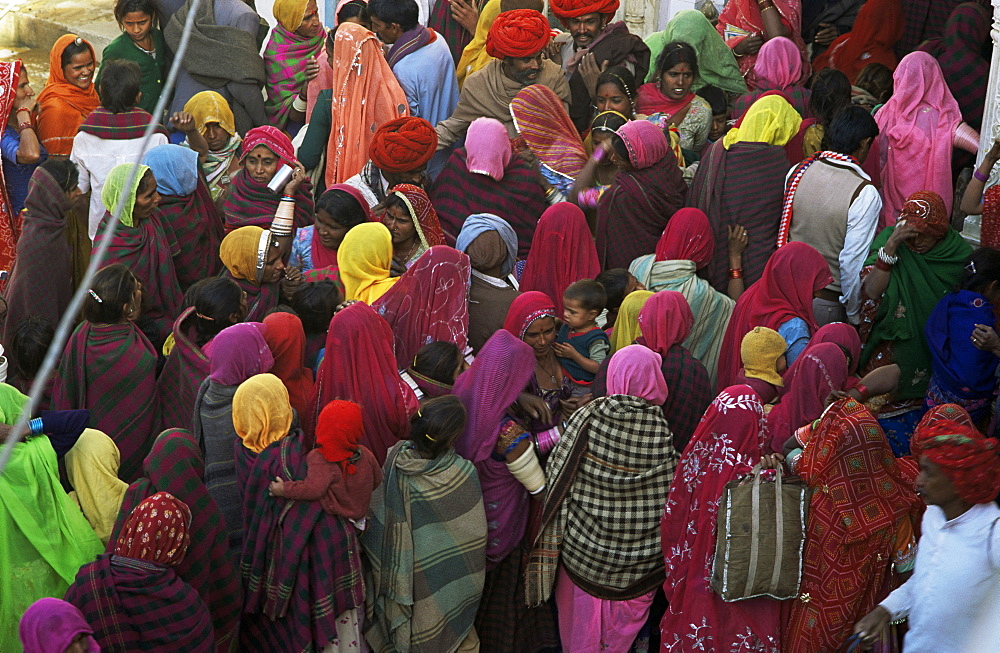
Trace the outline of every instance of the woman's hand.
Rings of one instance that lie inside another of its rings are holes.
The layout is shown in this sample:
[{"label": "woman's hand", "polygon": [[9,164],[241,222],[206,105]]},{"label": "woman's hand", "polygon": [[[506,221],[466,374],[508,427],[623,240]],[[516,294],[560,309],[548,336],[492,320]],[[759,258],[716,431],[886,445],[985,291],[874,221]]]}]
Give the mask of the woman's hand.
[{"label": "woman's hand", "polygon": [[818,27],[822,28],[816,34],[814,38],[814,43],[822,46],[826,46],[833,42],[839,35],[837,28],[833,25],[825,23],[820,23]]},{"label": "woman's hand", "polygon": [[341,311],[354,304],[359,302],[359,300],[347,300],[342,302],[336,307],[334,311],[334,316]]},{"label": "woman's hand", "polygon": [[310,82],[318,76],[320,69],[319,63],[315,57],[312,57],[307,60],[305,70],[305,81],[301,95],[304,97],[305,91],[305,87],[307,87]]},{"label": "woman's hand", "polygon": [[898,222],[883,247],[883,249],[887,255],[894,256],[899,246],[920,234],[916,226],[909,221],[904,219]]},{"label": "woman's hand", "polygon": [[977,323],[971,336],[971,342],[976,348],[982,351],[988,351],[996,356],[1000,356],[1000,338],[993,327]]},{"label": "woman's hand", "polygon": [[553,416],[549,407],[542,398],[530,393],[522,392],[516,401],[517,405],[532,419],[540,423],[545,424],[551,423]]},{"label": "woman's hand", "polygon": [[742,255],[748,245],[748,233],[744,227],[740,225],[731,225],[727,227],[728,233],[728,250],[730,263],[738,262],[742,263]]},{"label": "woman's hand", "polygon": [[881,633],[889,624],[891,616],[887,609],[881,606],[875,606],[877,607],[855,624],[853,632],[861,635],[861,640],[862,646],[865,650],[869,650],[876,641]]},{"label": "woman's hand", "polygon": [[300,163],[296,161],[293,171],[292,176],[286,184],[283,190],[284,195],[290,196],[294,196],[303,182],[304,182],[307,176],[304,166]]},{"label": "woman's hand", "polygon": [[779,453],[773,453],[762,456],[760,460],[761,469],[776,469],[784,463],[785,457]]},{"label": "woman's hand", "polygon": [[300,268],[293,266],[289,266],[285,268],[285,273],[284,277],[281,281],[281,292],[289,301],[297,290],[303,282],[303,276]]},{"label": "woman's hand", "polygon": [[733,47],[733,51],[736,56],[755,55],[760,49],[765,41],[762,34],[751,34],[743,39]]},{"label": "woman's hand", "polygon": [[462,28],[470,34],[475,34],[478,21],[479,13],[474,4],[465,0],[449,0],[451,16],[459,23]]},{"label": "woman's hand", "polygon": [[29,95],[14,103],[15,112],[21,112],[28,111],[29,113],[33,113],[37,106],[37,98],[33,95]]},{"label": "woman's hand", "polygon": [[398,277],[403,275],[406,271],[405,262],[399,260],[394,257],[391,262],[390,273],[390,277]]},{"label": "woman's hand", "polygon": [[182,111],[173,113],[169,121],[175,129],[189,136],[191,133],[196,131],[196,124],[194,118],[189,112]]}]

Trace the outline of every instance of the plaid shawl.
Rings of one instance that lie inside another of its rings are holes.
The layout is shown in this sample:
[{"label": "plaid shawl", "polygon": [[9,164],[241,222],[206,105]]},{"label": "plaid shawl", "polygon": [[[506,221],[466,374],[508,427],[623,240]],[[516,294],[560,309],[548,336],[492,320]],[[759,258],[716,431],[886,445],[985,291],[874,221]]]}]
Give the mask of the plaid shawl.
[{"label": "plaid shawl", "polygon": [[[87,117],[79,128],[79,131],[88,133],[104,140],[129,140],[142,138],[147,127],[153,118],[149,113],[142,109],[136,108],[119,113],[114,113],[103,107],[98,107]],[[154,132],[167,136],[166,130],[158,124]]]},{"label": "plaid shawl", "polygon": [[720,138],[702,159],[688,194],[688,204],[706,212],[713,229],[716,245],[714,259],[705,269],[709,281],[719,292],[725,292],[728,284],[728,226],[738,224],[745,226],[750,238],[750,244],[743,256],[744,279],[748,287],[759,279],[768,260],[774,251],[784,195],[784,180],[789,164],[783,148],[762,143],[736,142],[726,151]]},{"label": "plaid shawl", "polygon": [[90,426],[111,436],[120,450],[121,458],[119,477],[127,482],[135,481],[142,473],[142,461],[152,444],[159,411],[155,383],[157,355],[153,345],[131,321],[113,325],[95,325],[85,321],[78,326],[64,348],[53,387],[52,406],[54,410],[89,409],[91,414]]},{"label": "plaid shawl", "polygon": [[[705,366],[680,344],[673,344],[662,357],[662,371],[669,390],[668,396],[662,407],[674,437],[674,447],[677,452],[682,452],[696,429],[703,415],[715,397],[714,388]],[[638,344],[646,344],[641,336]]]},{"label": "plaid shawl", "polygon": [[74,582],[66,592],[64,599],[78,608],[94,631],[93,635],[103,651],[114,653],[127,653],[140,650],[148,651],[165,650],[206,653],[214,650],[213,628],[206,605],[197,592],[176,574],[174,568],[152,562],[103,553],[94,561],[81,568]]},{"label": "plaid shawl", "polygon": [[364,594],[359,549],[353,525],[341,517],[325,513],[318,501],[293,501],[269,496],[269,484],[277,476],[284,478],[305,478],[307,474],[306,455],[300,431],[294,431],[260,453],[250,473],[244,494],[244,508],[247,519],[246,539],[241,564],[245,595],[244,612],[240,630],[240,643],[243,650],[296,651],[321,650],[337,636],[336,625],[338,616],[363,604]]},{"label": "plaid shawl", "polygon": [[210,359],[187,334],[193,333],[193,326],[184,324],[194,314],[194,307],[189,307],[178,317],[173,326],[174,345],[157,380],[157,392],[160,403],[160,430],[171,428],[191,429],[193,411],[199,387],[210,371]]},{"label": "plaid shawl", "polygon": [[[448,45],[454,60],[457,65],[462,56],[464,49],[472,40],[472,34],[466,31],[452,15],[450,4],[446,3],[436,3],[428,19],[427,26],[443,38]],[[474,0],[473,3],[479,12],[486,3],[481,0]]]},{"label": "plaid shawl", "polygon": [[938,60],[949,88],[961,108],[964,120],[977,130],[981,127],[985,102],[986,86],[982,83],[989,73],[989,62],[982,54],[982,48],[989,35],[991,14],[985,6],[972,2],[967,2],[957,6],[945,24],[942,36],[925,41],[918,49],[929,53]]},{"label": "plaid shawl", "polygon": [[284,130],[288,122],[293,101],[306,85],[305,67],[309,58],[323,56],[323,45],[326,38],[326,31],[321,27],[319,32],[315,37],[305,38],[277,23],[273,29],[263,53],[265,67],[267,99],[265,103],[265,110],[270,124]]},{"label": "plaid shawl", "polygon": [[[266,184],[258,183],[252,179],[241,169],[233,176],[229,194],[223,206],[226,233],[243,226],[258,226],[264,229],[268,229],[276,213],[282,194],[273,194]],[[294,215],[294,227],[301,228],[313,224],[314,201],[311,182],[307,178],[299,187],[295,195],[296,203]]]},{"label": "plaid shawl", "polygon": [[451,449],[434,460],[422,459],[409,443],[399,443],[389,453],[383,482],[372,497],[367,528],[360,537],[369,564],[366,600],[366,639],[375,651],[454,651],[472,629],[485,579],[486,518],[475,468]]},{"label": "plaid shawl", "polygon": [[[538,173],[515,152],[505,169],[502,181],[497,181],[486,175],[468,172],[466,148],[459,148],[451,156],[448,162],[431,187],[429,195],[449,244],[454,244],[467,216],[486,212],[500,216],[509,223],[517,235],[519,244],[518,256],[523,258],[527,256],[538,219],[548,207],[543,191],[538,182]],[[475,187],[477,192],[471,193],[466,190]]]},{"label": "plaid shawl", "polygon": [[242,550],[244,521],[243,517],[242,496],[237,485],[234,448],[239,442],[232,420],[232,400],[238,386],[226,386],[206,378],[199,387],[194,406],[192,432],[203,453],[205,461],[205,484],[209,494],[219,508],[228,537],[230,554],[238,558]]},{"label": "plaid shawl", "polygon": [[531,553],[526,576],[526,602],[535,606],[550,598],[559,562],[576,585],[596,598],[611,600],[630,600],[651,591],[664,581],[664,568],[659,529],[660,517],[677,461],[671,433],[660,407],[639,398],[626,395],[612,395],[596,400],[573,415],[546,466],[547,490],[542,513],[542,528]]},{"label": "plaid shawl", "polygon": [[189,547],[183,561],[174,568],[178,576],[196,590],[208,606],[215,634],[216,649],[221,653],[228,650],[239,620],[242,590],[236,568],[228,550],[225,527],[220,511],[204,484],[205,467],[202,454],[190,433],[179,428],[163,431],[144,460],[145,477],[131,484],[126,493],[106,551],[113,552],[125,521],[134,509],[145,499],[159,492],[167,492],[186,504],[191,509],[192,521],[189,527],[191,538]]},{"label": "plaid shawl", "polygon": [[162,195],[158,208],[160,213],[159,218],[162,224],[173,232],[179,251],[173,258],[177,279],[182,291],[200,279],[217,275],[222,267],[218,254],[220,244],[224,234],[222,217],[213,200],[210,191],[199,174],[196,191],[191,195],[186,197]]}]

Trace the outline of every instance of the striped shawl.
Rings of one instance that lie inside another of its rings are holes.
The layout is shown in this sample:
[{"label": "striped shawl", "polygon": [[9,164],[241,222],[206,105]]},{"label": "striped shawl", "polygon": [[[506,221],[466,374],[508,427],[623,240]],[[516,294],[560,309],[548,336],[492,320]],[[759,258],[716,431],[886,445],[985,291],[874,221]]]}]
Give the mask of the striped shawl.
[{"label": "striped shawl", "polygon": [[200,279],[217,275],[223,266],[219,257],[219,247],[224,236],[222,216],[216,207],[209,189],[204,180],[199,176],[195,193],[186,197],[162,195],[159,207],[161,222],[173,232],[179,252],[173,259],[179,285],[183,291]]},{"label": "striped shawl", "polygon": [[310,58],[324,56],[323,47],[326,36],[325,30],[321,28],[318,34],[311,38],[304,37],[278,24],[274,26],[267,44],[263,52],[263,57],[265,66],[267,99],[265,103],[265,109],[270,124],[283,130],[287,128],[294,99],[306,86],[306,64]]},{"label": "striped shawl", "polygon": [[178,317],[173,326],[174,345],[157,380],[157,389],[161,409],[159,430],[170,428],[192,429],[193,410],[199,387],[210,371],[210,359],[192,339],[194,328],[184,323],[194,314],[194,307],[189,307]]},{"label": "striped shawl", "polygon": [[238,386],[225,386],[205,377],[198,390],[192,415],[194,437],[203,452],[205,463],[205,483],[207,490],[219,508],[228,537],[231,554],[238,557],[242,551],[244,525],[242,499],[237,483],[234,449],[239,440],[233,425],[232,414],[232,400]]},{"label": "striped shawl", "polygon": [[[245,170],[241,169],[233,176],[229,194],[223,206],[226,232],[245,226],[258,226],[264,229],[268,229],[276,213],[282,195],[274,193],[263,183],[256,182],[246,174]],[[302,228],[313,223],[314,202],[312,184],[308,178],[300,186],[295,195],[294,227]]]}]

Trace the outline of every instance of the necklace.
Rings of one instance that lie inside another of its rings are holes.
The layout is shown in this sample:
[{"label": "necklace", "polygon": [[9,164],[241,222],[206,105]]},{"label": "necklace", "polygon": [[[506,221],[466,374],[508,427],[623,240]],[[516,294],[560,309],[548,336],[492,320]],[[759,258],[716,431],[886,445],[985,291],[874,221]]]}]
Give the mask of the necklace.
[{"label": "necklace", "polygon": [[[557,379],[556,375],[551,372],[542,361],[539,361],[538,366],[542,371],[550,377],[552,383],[558,385],[559,381]],[[557,368],[557,372],[561,370]]]},{"label": "necklace", "polygon": [[407,255],[402,259],[402,263],[407,263],[411,258],[416,248],[419,243],[419,239],[415,238],[413,243]]}]

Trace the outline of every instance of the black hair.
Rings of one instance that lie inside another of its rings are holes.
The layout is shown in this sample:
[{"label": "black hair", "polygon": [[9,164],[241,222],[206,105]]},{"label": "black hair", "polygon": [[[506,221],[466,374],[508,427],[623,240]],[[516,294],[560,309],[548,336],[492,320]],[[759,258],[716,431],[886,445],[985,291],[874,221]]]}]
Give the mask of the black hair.
[{"label": "black hair", "polygon": [[243,290],[233,279],[225,277],[215,277],[202,281],[195,298],[194,304],[195,310],[193,316],[197,334],[196,343],[199,347],[204,345],[222,330],[232,325],[231,315],[241,313]]},{"label": "black hair", "polygon": [[575,282],[569,285],[565,290],[563,294],[564,301],[568,299],[576,301],[580,303],[581,307],[588,311],[602,311],[605,307],[607,303],[607,294],[602,284],[597,281],[590,279],[583,279]]},{"label": "black hair", "polygon": [[655,66],[655,78],[660,79],[666,70],[667,71],[680,64],[685,63],[690,65],[692,73],[696,76],[698,75],[698,69],[697,54],[694,48],[688,43],[681,41],[674,41],[666,44],[657,58]]},{"label": "black hair", "polygon": [[154,27],[158,16],[157,6],[154,0],[117,0],[114,7],[114,15],[117,22],[122,25],[126,14],[134,12],[141,12],[147,14],[152,18]]},{"label": "black hair", "polygon": [[628,122],[627,118],[622,116],[616,112],[604,112],[599,114],[594,119],[591,125],[591,131],[606,132],[614,133]]},{"label": "black hair", "polygon": [[415,0],[369,0],[368,7],[369,13],[372,17],[376,17],[387,25],[394,23],[399,25],[404,32],[410,31],[417,26],[419,18],[419,10]]},{"label": "black hair", "polygon": [[79,170],[76,164],[68,158],[62,157],[48,158],[38,166],[43,169],[51,175],[64,192],[69,192],[78,186],[79,174]]},{"label": "black hair", "polygon": [[868,92],[880,103],[885,103],[893,93],[894,85],[893,73],[886,65],[879,63],[872,63],[864,66],[855,79],[854,85]]},{"label": "black hair", "polygon": [[32,315],[27,315],[19,321],[15,328],[10,344],[11,350],[8,354],[10,361],[11,376],[22,382],[33,380],[41,366],[48,349],[54,337],[54,328],[48,318]]},{"label": "black hair", "polygon": [[105,62],[102,65],[99,95],[102,106],[113,113],[121,113],[133,109],[137,102],[142,79],[142,74],[138,64],[130,60],[119,59]]},{"label": "black hair", "polygon": [[987,247],[980,247],[971,254],[970,263],[966,266],[961,289],[969,290],[983,294],[989,285],[994,282],[1000,283],[1000,250]]},{"label": "black hair", "polygon": [[368,9],[368,4],[362,0],[352,0],[341,7],[340,11],[337,14],[338,25],[351,18],[357,18],[363,22],[370,22],[370,15]]},{"label": "black hair", "polygon": [[851,83],[844,73],[832,68],[824,68],[816,73],[812,79],[811,92],[808,107],[811,114],[823,125],[829,125],[836,113],[851,104]]},{"label": "black hair", "polygon": [[291,301],[294,309],[302,322],[305,333],[311,335],[326,333],[337,306],[343,301],[343,297],[337,285],[331,281],[326,280],[317,282],[303,283],[295,292]]},{"label": "black hair", "polygon": [[60,56],[60,65],[64,68],[71,64],[73,57],[81,53],[89,53],[91,49],[90,45],[81,38],[78,37],[75,41],[72,42],[65,48]]},{"label": "black hair", "polygon": [[821,147],[826,150],[847,154],[852,154],[860,148],[863,140],[876,137],[880,132],[876,122],[869,112],[860,107],[848,106],[837,113],[825,130]]},{"label": "black hair", "polygon": [[338,224],[348,229],[368,221],[367,213],[354,196],[344,190],[333,189],[325,191],[314,206],[316,211],[324,211]]},{"label": "black hair", "polygon": [[467,416],[466,410],[461,400],[452,394],[427,400],[411,421],[410,439],[418,451],[434,459],[451,448],[452,444],[463,431],[465,427]]},{"label": "black hair", "polygon": [[92,280],[89,292],[84,298],[83,309],[83,318],[91,323],[102,324],[116,324],[121,322],[126,318],[124,306],[130,304],[139,282],[129,268],[122,264],[116,263],[107,266],[98,271]]},{"label": "black hair", "polygon": [[630,161],[628,149],[623,139],[616,133],[611,135],[610,141],[617,155],[624,161]]},{"label": "black hair", "polygon": [[628,270],[621,268],[615,268],[601,272],[594,280],[604,288],[606,296],[606,304],[605,308],[610,311],[617,310],[621,305],[625,297],[631,275]]},{"label": "black hair", "polygon": [[600,73],[595,86],[595,91],[605,84],[609,83],[613,84],[628,96],[630,100],[634,101],[637,96],[638,87],[633,73],[624,66],[615,66],[607,69]]},{"label": "black hair", "polygon": [[696,94],[704,100],[710,105],[713,116],[727,114],[729,110],[728,104],[725,92],[721,89],[717,87],[709,85],[705,86],[698,90]]},{"label": "black hair", "polygon": [[454,383],[456,370],[462,362],[462,354],[457,345],[453,343],[444,341],[435,341],[425,345],[418,350],[412,365],[412,369],[425,377],[442,384],[450,386]]},{"label": "black hair", "polygon": [[410,210],[405,201],[397,193],[393,192],[394,193],[389,193],[383,203],[384,209],[395,208],[400,209],[408,216],[412,217]]}]

